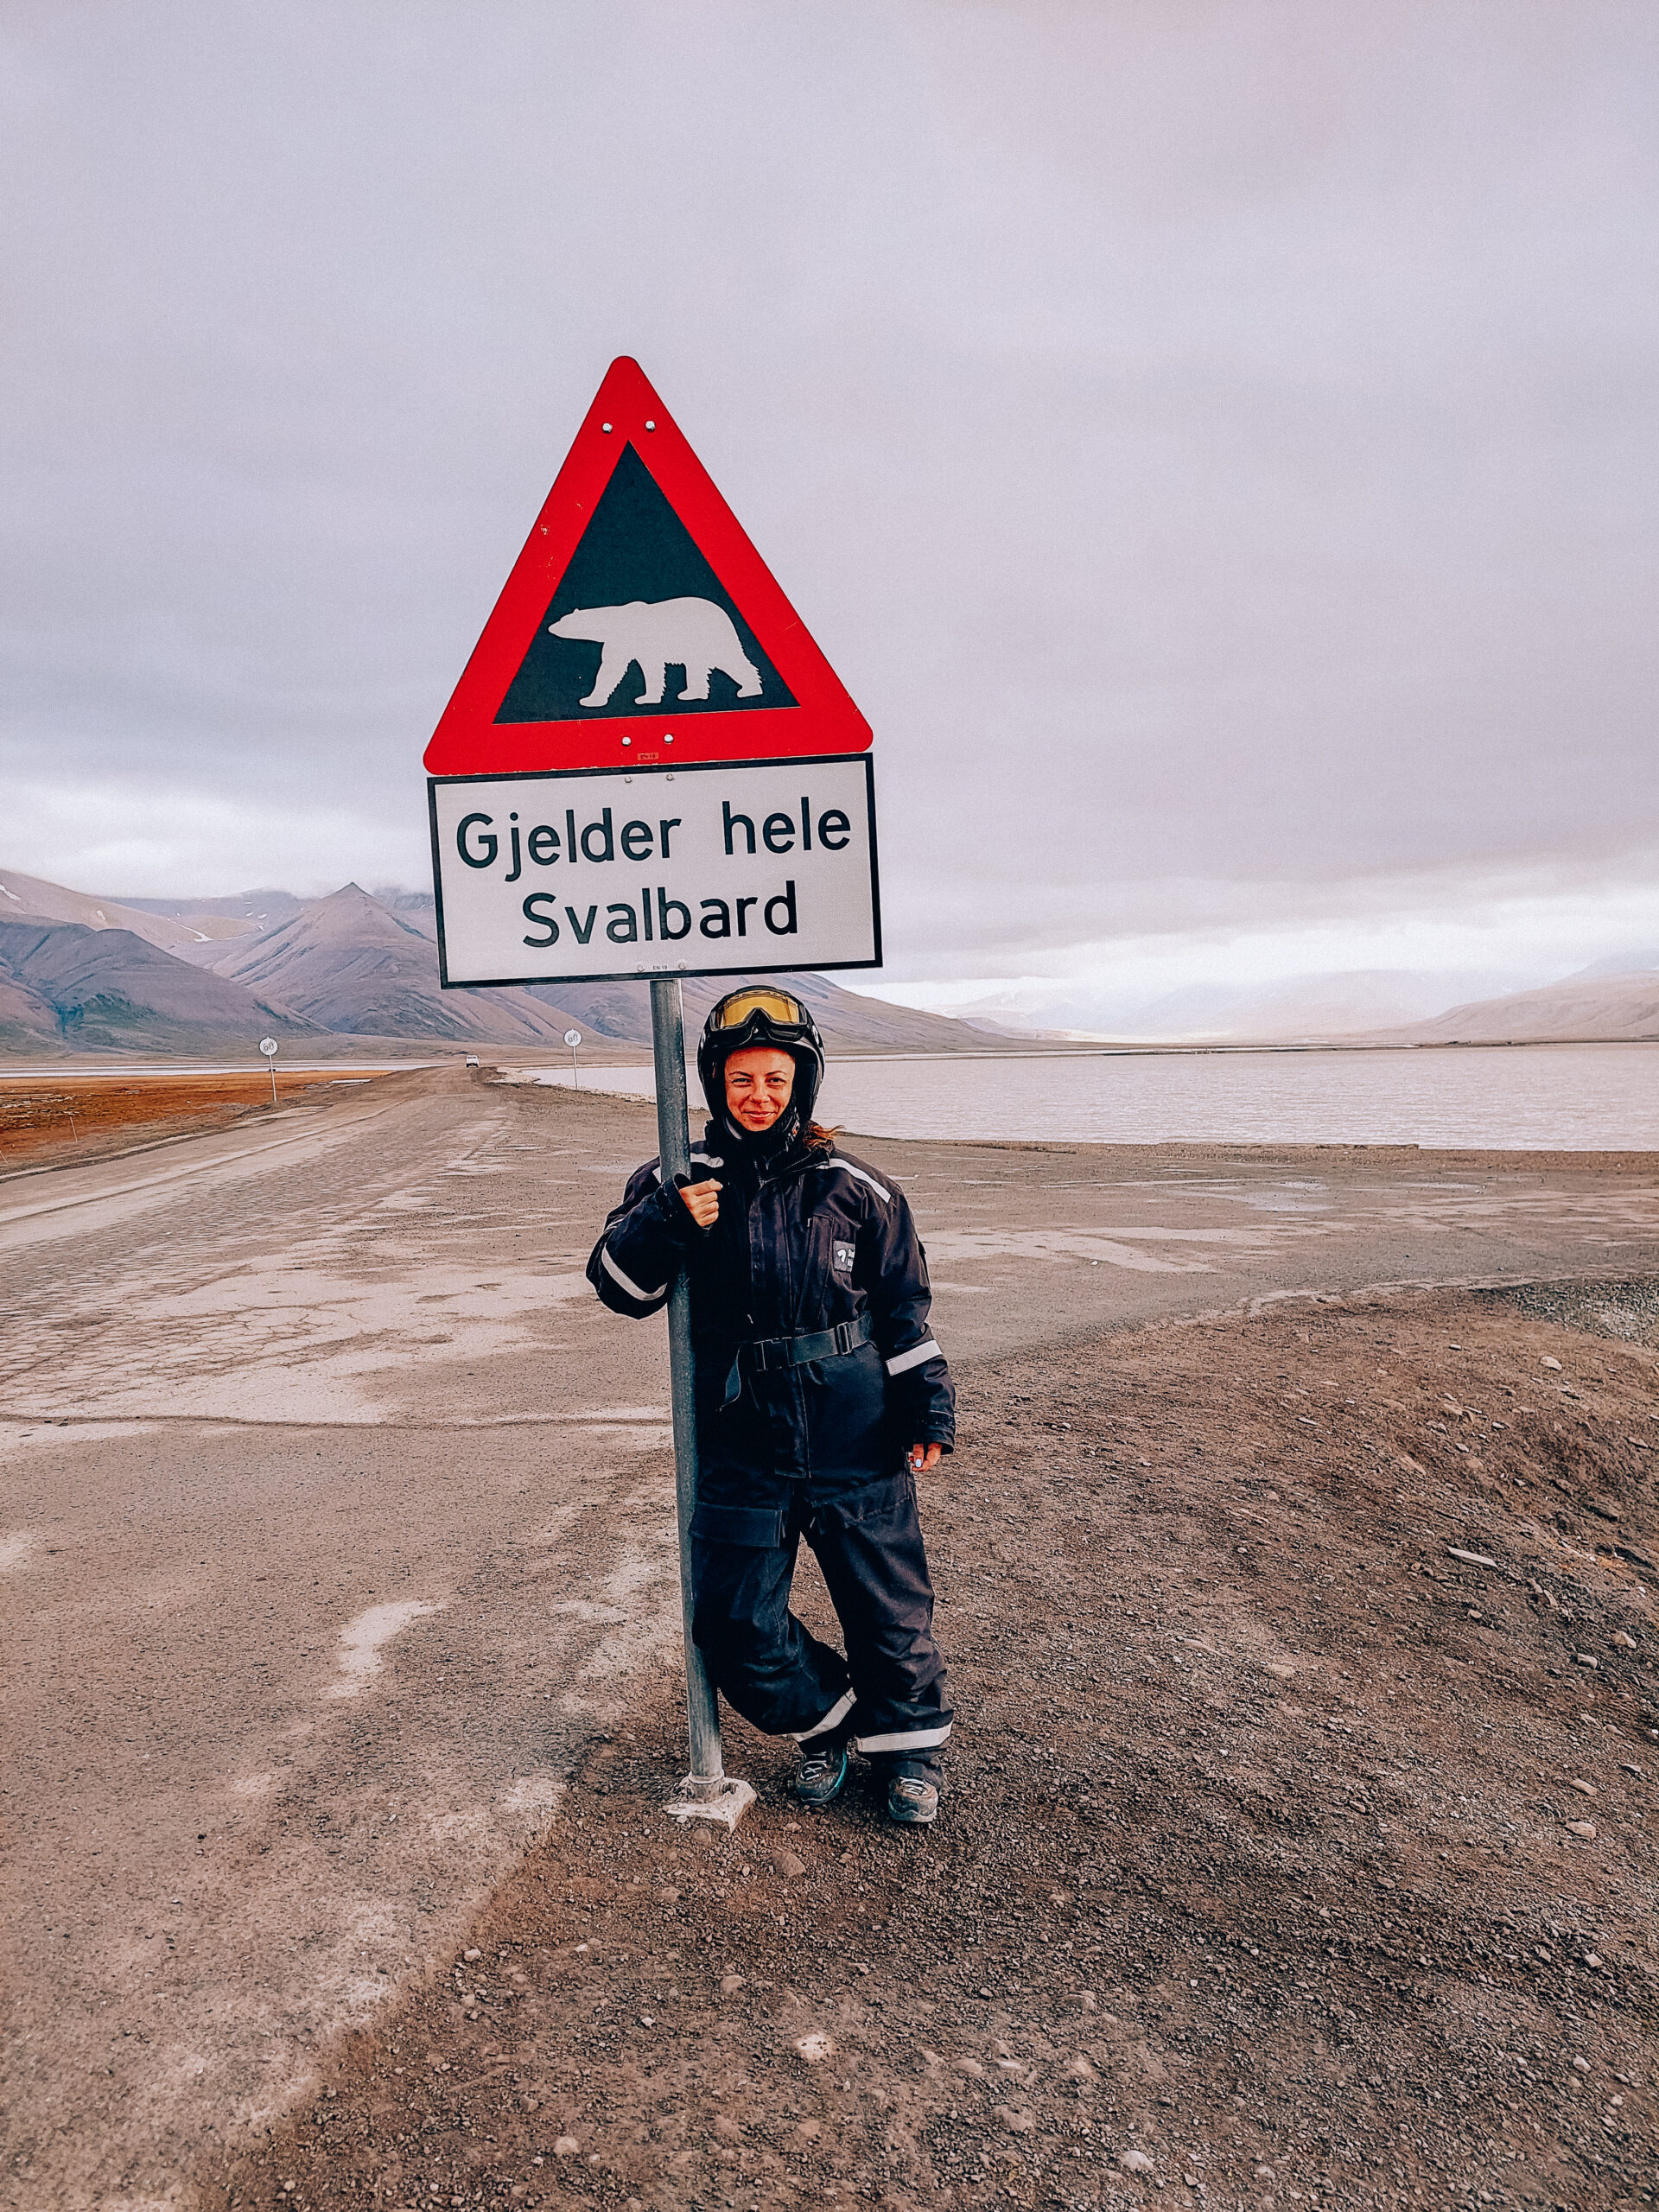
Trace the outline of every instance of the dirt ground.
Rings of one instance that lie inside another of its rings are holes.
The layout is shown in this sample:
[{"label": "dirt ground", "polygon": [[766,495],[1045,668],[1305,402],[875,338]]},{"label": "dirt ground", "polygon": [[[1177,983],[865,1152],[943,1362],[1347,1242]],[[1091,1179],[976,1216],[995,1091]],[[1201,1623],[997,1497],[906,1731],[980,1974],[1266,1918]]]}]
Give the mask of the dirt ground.
[{"label": "dirt ground", "polygon": [[[680,1760],[673,1679],[643,1692],[632,1727],[587,1745],[553,1824],[429,1983],[324,2061],[325,2094],[203,2184],[211,2205],[783,2208],[800,2204],[1096,2206],[1636,2206],[1659,2199],[1659,1726],[1655,1285],[1613,1282],[1550,1294],[1405,1294],[1282,1303],[1251,1318],[1156,1326],[962,1368],[963,1442],[924,1498],[958,1718],[947,1798],[931,1832],[894,1830],[862,1785],[817,1816],[792,1805],[786,1752],[729,1720],[726,1763],[761,1792],[736,1834],[677,1831],[660,1809]],[[822,1586],[804,1570],[802,1609],[824,1625]]]},{"label": "dirt ground", "polygon": [[[0,1077],[0,1174],[22,1167],[41,1168],[98,1159],[134,1146],[225,1127],[272,1109],[271,1078],[263,1071],[214,1076],[163,1073],[118,1077]],[[369,1079],[351,1072],[321,1074],[311,1071],[276,1074],[278,1101],[291,1103],[302,1096],[339,1095],[335,1088]]]}]

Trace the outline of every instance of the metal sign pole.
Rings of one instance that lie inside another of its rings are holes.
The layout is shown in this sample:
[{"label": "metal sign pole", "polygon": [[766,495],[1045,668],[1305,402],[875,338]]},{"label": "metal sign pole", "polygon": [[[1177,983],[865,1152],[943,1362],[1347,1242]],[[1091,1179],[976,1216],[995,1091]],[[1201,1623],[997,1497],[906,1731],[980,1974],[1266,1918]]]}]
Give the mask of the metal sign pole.
[{"label": "metal sign pole", "polygon": [[[706,1817],[733,1826],[755,1795],[750,1784],[724,1776],[716,1695],[692,1636],[694,1587],[690,1529],[696,1502],[698,1473],[689,1285],[683,1272],[670,1287],[667,1307],[672,1419],[677,1467],[677,1510],[690,1762],[690,1770],[668,1811],[676,1818]],[[652,978],[651,994],[660,1164],[664,1186],[671,1186],[676,1175],[689,1173],[690,1139],[685,1074],[683,988],[678,978]]]}]

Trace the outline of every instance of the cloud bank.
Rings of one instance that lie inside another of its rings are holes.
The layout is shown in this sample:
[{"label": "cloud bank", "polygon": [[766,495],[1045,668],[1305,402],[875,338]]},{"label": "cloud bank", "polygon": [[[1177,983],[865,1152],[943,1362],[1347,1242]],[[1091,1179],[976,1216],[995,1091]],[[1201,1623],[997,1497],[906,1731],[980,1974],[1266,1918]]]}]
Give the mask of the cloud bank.
[{"label": "cloud bank", "polygon": [[1489,967],[1483,947],[1558,968],[1644,925],[1655,833],[1655,490],[1659,350],[1659,18],[1638,5],[1182,4],[837,7],[441,4],[22,10],[0,28],[9,531],[0,575],[7,860],[34,874],[130,895],[425,875],[421,750],[608,359],[636,353],[877,730],[891,988],[1084,978],[1287,962]]}]

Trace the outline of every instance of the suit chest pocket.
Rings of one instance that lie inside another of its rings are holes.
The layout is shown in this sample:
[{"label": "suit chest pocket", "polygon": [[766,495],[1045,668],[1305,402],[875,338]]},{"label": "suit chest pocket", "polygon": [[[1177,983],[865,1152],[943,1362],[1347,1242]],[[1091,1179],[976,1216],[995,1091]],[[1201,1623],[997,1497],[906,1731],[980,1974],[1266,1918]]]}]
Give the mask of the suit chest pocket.
[{"label": "suit chest pocket", "polygon": [[810,1225],[810,1248],[812,1257],[812,1272],[817,1295],[844,1314],[847,1310],[846,1301],[855,1296],[855,1274],[858,1257],[855,1225],[833,1215],[814,1217]]}]

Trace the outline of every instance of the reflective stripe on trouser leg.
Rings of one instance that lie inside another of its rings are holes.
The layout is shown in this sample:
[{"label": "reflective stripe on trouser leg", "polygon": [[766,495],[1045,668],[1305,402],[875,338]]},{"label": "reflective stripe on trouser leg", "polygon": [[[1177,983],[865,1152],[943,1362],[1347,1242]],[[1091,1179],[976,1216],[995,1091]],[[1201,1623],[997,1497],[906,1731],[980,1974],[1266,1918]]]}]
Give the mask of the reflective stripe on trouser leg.
[{"label": "reflective stripe on trouser leg", "polygon": [[951,1721],[935,1726],[855,1736],[856,1748],[867,1754],[917,1754],[938,1749],[947,1741],[951,1732]]},{"label": "reflective stripe on trouser leg", "polygon": [[804,1744],[837,1729],[851,1711],[855,1702],[855,1694],[849,1689],[812,1728],[798,1732],[791,1732],[796,1741]]},{"label": "reflective stripe on trouser leg", "polygon": [[858,1697],[856,1748],[879,1755],[935,1752],[950,1734],[951,1719],[944,1661],[931,1634],[933,1601],[912,1478],[904,1473],[829,1497],[814,1493],[814,1524],[808,1535],[846,1637],[852,1683]]},{"label": "reflective stripe on trouser leg", "polygon": [[752,1547],[700,1538],[694,1522],[692,1543],[695,1582],[694,1638],[717,1689],[743,1717],[766,1733],[800,1737],[825,1726],[826,1716],[849,1698],[849,1672],[842,1656],[810,1635],[788,1608],[798,1541],[792,1529],[781,1546]]}]

